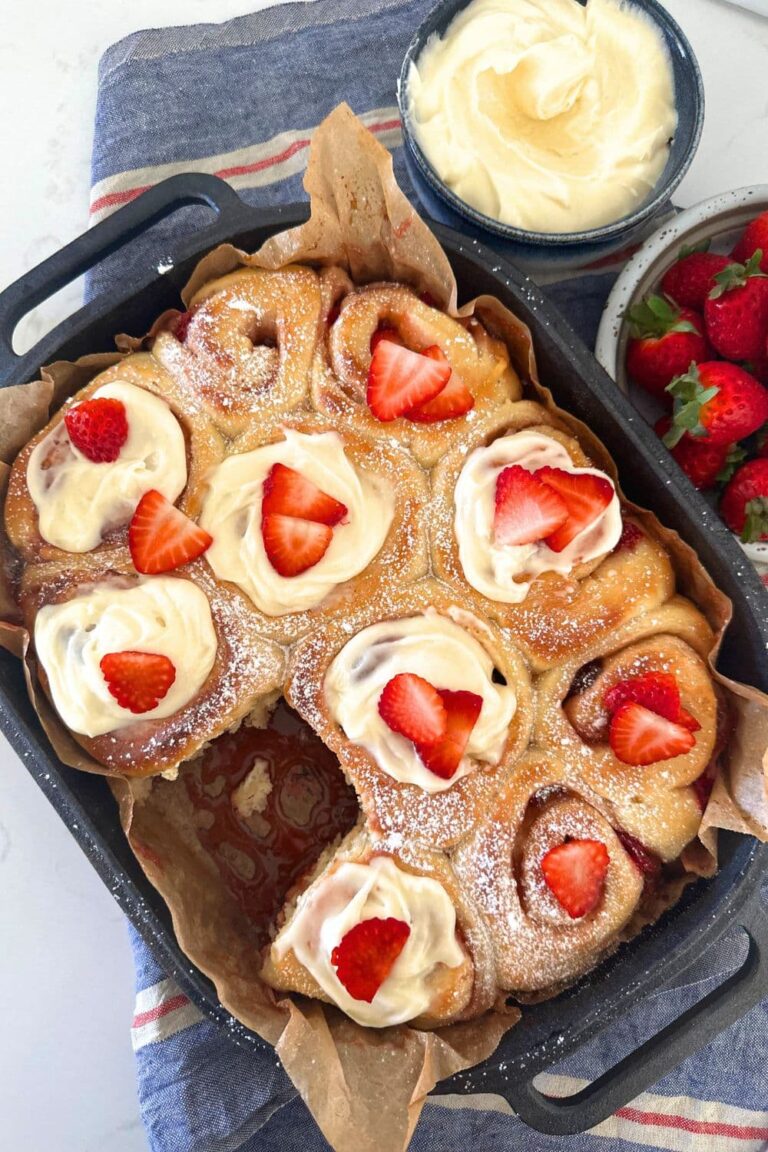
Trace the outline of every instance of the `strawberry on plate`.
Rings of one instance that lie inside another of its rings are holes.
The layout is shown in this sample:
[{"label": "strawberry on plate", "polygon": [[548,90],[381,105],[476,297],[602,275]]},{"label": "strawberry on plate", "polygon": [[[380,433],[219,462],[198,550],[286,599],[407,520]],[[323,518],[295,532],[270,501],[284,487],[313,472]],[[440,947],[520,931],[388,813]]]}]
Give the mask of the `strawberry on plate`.
[{"label": "strawberry on plate", "polygon": [[[458,374],[452,371],[448,382],[435,398],[408,410],[405,414],[406,418],[416,423],[434,423],[463,416],[474,407],[474,397]],[[438,361],[447,362],[446,357],[436,345],[424,350],[422,354]]]},{"label": "strawberry on plate", "polygon": [[482,710],[482,696],[465,690],[438,690],[447,715],[447,725],[443,737],[436,742],[428,744],[417,742],[416,747],[422,761],[429,770],[442,779],[451,779],[457,770],[464,755],[469,738]]},{"label": "strawberry on plate", "polygon": [[681,724],[673,722],[632,700],[626,700],[613,712],[609,727],[609,742],[614,755],[623,763],[635,766],[644,766],[670,759],[688,752],[695,745],[695,737],[689,729]]},{"label": "strawberry on plate", "polygon": [[768,390],[750,374],[736,365],[720,361],[709,361],[691,365],[687,372],[675,378],[666,389],[675,400],[671,426],[662,438],[667,448],[673,448],[686,432],[713,445],[730,445],[756,432],[768,419]]},{"label": "strawberry on plate", "polygon": [[613,499],[614,487],[608,478],[590,473],[574,473],[554,467],[541,467],[534,475],[547,486],[554,490],[566,506],[567,520],[545,538],[545,544],[554,552],[562,552],[574,539],[597,519]]},{"label": "strawberry on plate", "polygon": [[644,537],[644,533],[637,525],[630,521],[623,521],[622,531],[619,540],[614,548],[614,552],[633,551]]},{"label": "strawberry on plate", "polygon": [[214,538],[166,499],[158,490],[151,489],[142,496],[129,525],[129,546],[133,563],[137,571],[146,574],[158,574],[176,569],[198,558],[208,549]]},{"label": "strawberry on plate", "polygon": [[569,514],[568,507],[563,498],[549,485],[544,483],[539,476],[518,465],[510,465],[499,473],[496,481],[493,529],[494,540],[497,545],[517,546],[543,540],[565,524]]},{"label": "strawberry on plate", "polygon": [[731,262],[727,256],[699,250],[682,252],[674,264],[667,269],[661,281],[661,289],[665,296],[671,299],[682,308],[692,309],[701,315],[708,294],[715,286],[715,276]]},{"label": "strawberry on plate", "polygon": [[262,517],[262,534],[265,551],[269,562],[279,575],[288,578],[299,575],[317,564],[325,554],[333,538],[333,529],[328,525],[288,515],[272,513]]},{"label": "strawberry on plate", "polygon": [[[670,450],[673,457],[697,489],[704,490],[714,488],[716,484],[726,482],[740,462],[745,458],[746,452],[738,445],[713,445],[706,439],[698,438],[685,434]],[[662,440],[669,431],[672,424],[671,418],[667,416],[662,418],[653,426],[657,434]]]},{"label": "strawberry on plate", "polygon": [[572,839],[549,850],[542,859],[541,866],[546,884],[558,902],[572,919],[576,919],[585,916],[596,908],[602,897],[610,860],[607,848],[601,841],[586,839],[582,840]]},{"label": "strawberry on plate", "polygon": [[103,656],[100,662],[100,668],[110,693],[117,701],[120,706],[137,715],[153,710],[166,695],[175,681],[176,669],[171,660],[165,655],[129,650],[110,653]]},{"label": "strawberry on plate", "polygon": [[685,727],[694,732],[700,730],[701,724],[681,706],[679,687],[676,679],[672,673],[651,670],[616,682],[605,694],[603,702],[607,711],[612,714],[626,701],[633,701],[663,717]]},{"label": "strawberry on plate", "polygon": [[392,678],[386,685],[378,701],[379,714],[390,729],[415,743],[433,744],[445,736],[447,724],[447,713],[439,691],[425,679],[413,673],[401,673]]},{"label": "strawberry on plate", "polygon": [[715,276],[716,283],[705,302],[704,315],[707,335],[711,344],[719,354],[728,360],[737,361],[758,359],[764,356],[768,331],[768,276],[760,270],[761,251],[757,250],[745,264],[732,263]]},{"label": "strawberry on plate", "polygon": [[768,211],[762,213],[748,224],[744,232],[732,251],[732,257],[734,261],[745,264],[753,257],[757,250],[761,250],[761,258],[759,264],[761,271],[768,274]]},{"label": "strawberry on plate", "polygon": [[335,967],[338,979],[352,998],[370,1003],[391,972],[410,935],[410,926],[405,922],[393,917],[381,918],[375,917],[361,921],[346,933],[331,954],[331,963]]},{"label": "strawberry on plate", "polygon": [[744,464],[739,468],[725,489],[720,502],[720,513],[728,527],[746,543],[768,540],[768,458],[763,456]]},{"label": "strawberry on plate", "polygon": [[665,389],[672,379],[686,370],[690,363],[710,359],[711,349],[705,335],[704,321],[699,314],[687,308],[680,308],[659,296],[651,296],[629,310],[627,314],[630,324],[630,339],[627,346],[626,368],[635,383],[651,394],[666,402]]},{"label": "strawberry on plate", "polygon": [[69,408],[65,413],[64,422],[71,444],[93,463],[110,463],[115,462],[128,437],[128,423],[124,404],[115,398],[96,397],[81,402]]},{"label": "strawberry on plate", "polygon": [[279,514],[313,521],[333,527],[344,519],[349,511],[345,505],[323,491],[299,472],[281,463],[276,463],[270,470],[263,485],[262,515]]},{"label": "strawberry on plate", "polygon": [[369,370],[367,389],[367,403],[372,413],[379,421],[388,422],[404,415],[410,410],[428,402],[438,395],[446,385],[451,375],[451,367],[448,361],[412,351],[389,339],[381,339],[374,349]]}]

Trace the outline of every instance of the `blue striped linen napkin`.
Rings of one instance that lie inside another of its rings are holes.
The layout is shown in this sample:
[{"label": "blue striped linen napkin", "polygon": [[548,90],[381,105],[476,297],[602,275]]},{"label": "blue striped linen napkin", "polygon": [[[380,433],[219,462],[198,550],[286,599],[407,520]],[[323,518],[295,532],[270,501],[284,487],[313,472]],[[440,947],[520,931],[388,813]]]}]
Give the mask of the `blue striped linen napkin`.
[{"label": "blue striped linen napkin", "polygon": [[[229,181],[249,204],[266,206],[304,199],[301,183],[311,131],[338,102],[345,99],[394,155],[396,175],[405,192],[412,194],[403,158],[394,84],[407,43],[432,4],[426,0],[318,0],[311,4],[288,4],[225,23],[140,32],[111,47],[101,61],[93,159],[91,214],[95,222],[167,175],[192,170],[216,173]],[[152,1152],[320,1152],[327,1144],[276,1059],[239,1050],[217,1026],[205,1019],[163,972],[137,934],[130,929],[137,974],[137,1000],[132,1032],[142,1113]],[[444,1152],[467,1147],[543,1152],[566,1147],[574,1152],[659,1148],[689,1152],[755,1152],[768,1149],[768,1000],[643,1095],[591,1132],[565,1139],[537,1134],[521,1123],[502,1098],[490,1095],[434,1097],[428,1101],[412,1141],[413,1152]],[[543,1089],[562,1094],[575,1091],[710,989],[738,963],[736,940],[728,935],[688,971],[680,988],[645,999],[641,1011],[546,1074]],[[546,290],[587,342],[592,345],[603,303],[616,273],[616,267],[550,284]],[[123,275],[130,260],[134,271],[156,263],[185,230],[198,224],[200,209],[184,209],[117,258]],[[91,293],[114,282],[119,264],[107,261],[91,276]]]}]

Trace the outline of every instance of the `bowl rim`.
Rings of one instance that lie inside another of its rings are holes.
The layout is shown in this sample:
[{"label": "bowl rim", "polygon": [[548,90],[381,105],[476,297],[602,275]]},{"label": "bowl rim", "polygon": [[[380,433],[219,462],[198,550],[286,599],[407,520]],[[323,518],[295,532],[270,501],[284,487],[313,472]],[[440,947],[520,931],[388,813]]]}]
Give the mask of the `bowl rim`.
[{"label": "bowl rim", "polygon": [[690,229],[751,201],[763,200],[768,204],[768,183],[743,186],[720,193],[697,202],[663,223],[645,240],[621,271],[608,296],[602,312],[595,345],[595,357],[612,379],[616,382],[618,350],[620,342],[622,315],[636,288],[649,267],[683,240]]},{"label": "bowl rim", "polygon": [[[572,232],[553,233],[528,230],[505,224],[479,211],[458,196],[442,180],[426,157],[411,130],[407,96],[410,72],[433,30],[427,31],[437,13],[455,0],[439,0],[418,27],[406,50],[397,84],[397,101],[405,146],[409,149],[420,173],[435,193],[454,211],[480,228],[511,241],[547,247],[572,247],[589,243],[609,241],[642,224],[658,212],[681,182],[695,157],[702,135],[705,112],[705,94],[701,69],[688,39],[677,22],[658,0],[628,0],[628,4],[645,12],[666,32],[665,38],[676,41],[680,55],[690,66],[693,83],[694,123],[691,140],[679,166],[665,182],[657,184],[655,194],[633,212],[614,221],[596,228]],[[463,8],[473,0],[463,0]]]}]

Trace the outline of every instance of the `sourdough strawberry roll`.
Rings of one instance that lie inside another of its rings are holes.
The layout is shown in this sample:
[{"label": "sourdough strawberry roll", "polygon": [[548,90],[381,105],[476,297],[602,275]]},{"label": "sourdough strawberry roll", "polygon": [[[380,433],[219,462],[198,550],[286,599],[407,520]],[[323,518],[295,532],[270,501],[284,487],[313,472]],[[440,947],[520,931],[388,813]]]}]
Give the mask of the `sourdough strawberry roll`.
[{"label": "sourdough strawberry roll", "polygon": [[312,364],[321,321],[323,296],[317,272],[298,264],[274,271],[246,267],[205,284],[191,297],[186,314],[168,318],[154,333],[152,352],[190,399],[205,411],[218,428],[232,437],[252,426],[253,419],[295,409],[308,400]]},{"label": "sourdough strawberry roll", "polygon": [[312,400],[317,409],[353,427],[395,439],[408,448],[423,467],[431,468],[457,439],[463,437],[478,418],[521,395],[521,386],[503,341],[492,336],[477,319],[455,319],[431,306],[405,285],[381,283],[354,290],[342,298],[337,318],[332,316],[325,341],[319,344],[313,370]]},{"label": "sourdough strawberry roll", "polygon": [[198,505],[201,477],[224,451],[221,436],[150,355],[138,352],[101,373],[75,395],[20,452],[11,471],[5,508],[5,522],[9,539],[25,560],[32,562],[107,549],[126,541],[128,527],[143,495],[155,490],[170,504],[177,502],[194,514]]},{"label": "sourdough strawberry roll", "polygon": [[329,616],[324,629],[303,639],[292,652],[285,697],[335,753],[357,792],[371,828],[382,834],[398,833],[411,842],[448,848],[468,833],[529,740],[532,721],[532,693],[527,669],[519,653],[497,629],[475,616],[466,602],[435,581],[426,579],[384,599]]},{"label": "sourdough strawberry roll", "polygon": [[282,650],[255,632],[249,607],[241,593],[216,583],[201,560],[162,576],[137,575],[123,549],[65,564],[49,563],[26,568],[19,600],[32,639],[31,662],[35,676],[59,718],[76,740],[107,772],[139,777],[173,769],[218,735],[243,721],[263,725],[279,695],[284,661]]},{"label": "sourdough strawberry roll", "polygon": [[445,856],[427,849],[399,848],[356,830],[329,861],[324,859],[280,914],[275,938],[266,956],[261,977],[276,990],[295,992],[334,1004],[359,1024],[379,1028],[410,1022],[416,1027],[433,1028],[482,1013],[494,1001],[495,987],[491,947],[484,923],[464,896]]},{"label": "sourdough strawberry roll", "polygon": [[698,833],[702,812],[702,785],[710,777],[720,726],[718,698],[706,661],[714,640],[711,629],[699,610],[682,597],[675,597],[659,608],[628,621],[588,653],[584,664],[576,659],[544,674],[538,683],[535,743],[558,752],[569,770],[609,804],[620,825],[665,861],[674,860]]},{"label": "sourdough strawberry roll", "polygon": [[495,798],[482,823],[454,854],[454,868],[467,894],[475,902],[489,926],[499,987],[510,993],[553,993],[587,971],[616,946],[648,891],[650,898],[661,877],[661,862],[651,854],[643,852],[617,823],[608,803],[577,780],[555,753],[530,752],[519,762],[514,773]]},{"label": "sourdough strawberry roll", "polygon": [[399,446],[334,428],[320,418],[296,415],[279,423],[257,428],[239,438],[230,454],[207,475],[199,526],[213,537],[205,559],[217,578],[239,588],[252,604],[259,633],[287,643],[308,630],[328,609],[353,611],[361,604],[376,600],[385,584],[405,586],[426,573],[428,561],[424,520],[427,486],[421,470]]},{"label": "sourdough strawberry roll", "polygon": [[595,466],[572,436],[541,405],[523,400],[477,426],[470,444],[455,447],[435,470],[428,522],[434,571],[443,579],[465,590],[480,612],[508,628],[536,671],[545,669],[586,648],[627,618],[665,601],[674,591],[674,576],[666,552],[631,520],[623,521],[619,498],[611,478]]}]

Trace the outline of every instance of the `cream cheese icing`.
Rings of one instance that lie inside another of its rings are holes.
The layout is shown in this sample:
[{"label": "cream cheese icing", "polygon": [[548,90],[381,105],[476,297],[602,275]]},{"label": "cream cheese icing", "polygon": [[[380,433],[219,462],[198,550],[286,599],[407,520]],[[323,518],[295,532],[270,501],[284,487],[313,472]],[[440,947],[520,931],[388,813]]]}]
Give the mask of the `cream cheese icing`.
[{"label": "cream cheese icing", "polygon": [[31,498],[37,510],[40,535],[50,544],[69,552],[82,553],[97,547],[106,532],[129,522],[141,497],[150,489],[155,489],[173,503],[180,494],[187,481],[186,445],[181,427],[167,404],[156,395],[132,384],[116,380],[97,389],[92,397],[117,399],[125,406],[129,436],[113,463],[95,463],[82,454],[69,440],[63,420],[32,451],[27,468],[27,484]]},{"label": "cream cheese icing", "polygon": [[[43,606],[37,614],[34,629],[35,650],[48,679],[52,700],[63,722],[73,731],[92,738],[142,721],[166,718],[183,708],[199,691],[213,667],[217,650],[217,640],[208,600],[202,590],[188,580],[165,576],[143,577],[129,587],[107,582],[95,584],[66,602]],[[109,691],[99,664],[105,654],[124,651],[142,651],[168,656],[176,671],[175,681],[153,710],[137,715],[120,706]]]},{"label": "cream cheese icing", "polygon": [[[517,703],[514,687],[493,682],[494,661],[477,639],[455,622],[430,609],[421,615],[378,623],[361,630],[338,653],[328,668],[324,683],[325,696],[332,718],[341,726],[349,740],[365,748],[373,756],[380,768],[395,780],[416,785],[432,795],[446,790],[476,769],[477,760],[495,765],[500,760]],[[419,675],[439,689],[472,691],[483,698],[481,712],[469,738],[465,754],[454,776],[446,781],[425,767],[413,743],[389,728],[378,713],[378,702],[385,685],[396,675],[407,672]]]},{"label": "cream cheese icing", "polygon": [[[279,962],[290,949],[332,1001],[360,1025],[384,1028],[414,1019],[429,1010],[431,995],[428,980],[439,964],[454,968],[464,963],[465,955],[456,935],[456,911],[446,891],[437,880],[402,871],[389,856],[374,856],[368,864],[342,862],[336,870],[320,878],[300,897],[295,914],[273,943],[273,953]],[[352,998],[338,978],[330,956],[345,935],[361,921],[373,918],[395,918],[409,924],[410,933],[391,971],[370,1003]]]},{"label": "cream cheese icing", "polygon": [[585,6],[574,0],[474,0],[459,13],[441,37],[431,36],[411,70],[408,82],[409,116],[416,139],[441,178],[461,199],[492,218],[523,229],[552,233],[591,229],[622,218],[640,204],[652,190],[664,168],[677,122],[673,70],[663,38],[653,21],[633,5],[614,0],[588,0]]},{"label": "cream cheese icing", "polygon": [[[316,607],[338,585],[361,573],[381,549],[394,517],[394,495],[384,480],[370,473],[356,470],[345,454],[342,439],[334,432],[307,434],[285,428],[285,440],[225,459],[210,475],[199,524],[215,538],[205,557],[217,577],[236,583],[262,612],[273,617]],[[261,528],[262,486],[273,465],[279,462],[296,470],[349,509],[346,518],[334,528],[332,540],[322,560],[305,572],[293,577],[282,577],[272,566],[265,552]]]},{"label": "cream cheese icing", "polygon": [[618,542],[622,529],[620,504],[615,491],[612,500],[595,521],[575,537],[560,553],[554,552],[543,541],[524,545],[495,545],[493,537],[496,481],[500,471],[514,463],[532,472],[549,465],[575,474],[591,474],[606,478],[605,474],[595,469],[575,467],[565,447],[552,438],[536,432],[522,431],[496,440],[487,446],[476,449],[468,456],[457,481],[454,497],[455,509],[454,526],[462,569],[467,580],[477,591],[495,601],[517,604],[525,599],[533,578],[546,571],[569,574],[575,566],[610,552]]}]

